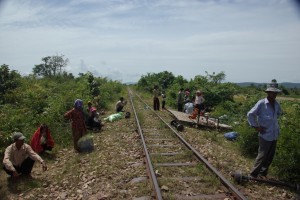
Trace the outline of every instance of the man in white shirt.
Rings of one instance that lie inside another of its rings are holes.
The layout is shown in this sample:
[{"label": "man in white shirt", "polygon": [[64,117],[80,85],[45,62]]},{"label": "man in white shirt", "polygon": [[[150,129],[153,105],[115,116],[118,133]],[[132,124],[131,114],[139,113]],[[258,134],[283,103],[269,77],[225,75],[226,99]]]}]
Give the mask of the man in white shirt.
[{"label": "man in white shirt", "polygon": [[3,163],[4,165],[3,169],[7,172],[6,173],[12,176],[13,177],[17,177],[22,174],[25,174],[30,175],[31,172],[35,161],[39,161],[42,165],[44,171],[48,170],[47,169],[46,163],[44,161],[38,154],[34,152],[30,145],[24,143],[25,138],[23,134],[19,132],[15,132],[13,135],[14,143],[7,147],[5,151],[4,156]]},{"label": "man in white shirt", "polygon": [[267,93],[267,97],[258,101],[255,105],[247,114],[248,121],[249,125],[255,129],[258,133],[259,139],[259,147],[258,152],[253,168],[250,173],[250,176],[255,177],[259,175],[267,176],[268,169],[272,162],[276,149],[276,145],[280,132],[280,130],[278,122],[278,118],[281,114],[281,108],[280,104],[276,100],[277,94],[281,92],[275,79],[274,79],[265,91]]}]

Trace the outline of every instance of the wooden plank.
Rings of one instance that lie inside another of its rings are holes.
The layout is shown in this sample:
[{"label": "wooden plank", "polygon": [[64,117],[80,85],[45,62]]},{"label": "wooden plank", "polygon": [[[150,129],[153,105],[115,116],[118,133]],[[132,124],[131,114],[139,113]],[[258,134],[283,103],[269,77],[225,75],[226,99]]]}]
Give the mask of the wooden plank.
[{"label": "wooden plank", "polygon": [[230,126],[225,124],[219,123],[218,124],[218,119],[206,118],[208,117],[200,116],[199,118],[199,122],[197,118],[193,119],[191,119],[189,118],[190,114],[189,114],[182,112],[177,111],[168,109],[168,110],[178,121],[193,124],[197,124],[203,126],[219,128],[231,130],[233,128]]},{"label": "wooden plank", "polygon": [[187,163],[159,163],[153,164],[157,167],[174,167],[189,166],[193,166],[197,165],[197,163],[191,162]]}]

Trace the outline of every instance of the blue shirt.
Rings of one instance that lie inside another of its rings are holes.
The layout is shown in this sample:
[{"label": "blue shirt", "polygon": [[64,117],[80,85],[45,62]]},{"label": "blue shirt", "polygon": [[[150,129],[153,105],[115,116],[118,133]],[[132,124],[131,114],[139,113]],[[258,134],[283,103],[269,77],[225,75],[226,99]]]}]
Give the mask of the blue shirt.
[{"label": "blue shirt", "polygon": [[259,135],[261,137],[267,141],[272,141],[277,140],[278,137],[280,132],[279,128],[278,119],[278,118],[281,114],[281,108],[278,102],[276,100],[274,103],[274,110],[267,98],[263,99],[259,100],[253,108],[247,113],[248,123],[253,127],[258,127],[260,126],[264,128],[264,131],[260,132]]}]

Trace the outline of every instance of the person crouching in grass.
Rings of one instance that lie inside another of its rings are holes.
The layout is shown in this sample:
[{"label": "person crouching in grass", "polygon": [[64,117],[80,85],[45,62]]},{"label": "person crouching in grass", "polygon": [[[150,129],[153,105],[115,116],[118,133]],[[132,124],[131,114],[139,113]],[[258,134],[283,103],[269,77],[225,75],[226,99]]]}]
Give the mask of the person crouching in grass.
[{"label": "person crouching in grass", "polygon": [[13,177],[17,177],[23,174],[28,175],[30,175],[35,161],[39,161],[42,165],[43,170],[46,171],[47,167],[45,161],[35,152],[33,150],[30,146],[24,142],[25,138],[23,134],[20,132],[14,132],[13,137],[14,143],[7,147],[4,154],[3,164],[4,164],[3,168],[7,174]]}]

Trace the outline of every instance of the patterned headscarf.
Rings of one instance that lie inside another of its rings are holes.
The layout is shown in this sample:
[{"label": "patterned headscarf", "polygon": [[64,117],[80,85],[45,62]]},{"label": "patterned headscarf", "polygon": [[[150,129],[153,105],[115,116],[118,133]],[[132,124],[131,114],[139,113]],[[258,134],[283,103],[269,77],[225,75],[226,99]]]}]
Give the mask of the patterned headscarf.
[{"label": "patterned headscarf", "polygon": [[83,101],[80,99],[76,99],[74,103],[74,108],[83,108]]}]

